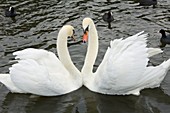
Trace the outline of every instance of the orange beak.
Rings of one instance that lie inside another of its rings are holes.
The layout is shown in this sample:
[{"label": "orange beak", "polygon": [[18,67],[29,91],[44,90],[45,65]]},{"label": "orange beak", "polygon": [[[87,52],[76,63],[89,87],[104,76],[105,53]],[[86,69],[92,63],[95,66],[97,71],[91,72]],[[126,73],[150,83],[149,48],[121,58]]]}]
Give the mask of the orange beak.
[{"label": "orange beak", "polygon": [[83,43],[86,43],[88,40],[88,32],[86,31],[83,36]]}]

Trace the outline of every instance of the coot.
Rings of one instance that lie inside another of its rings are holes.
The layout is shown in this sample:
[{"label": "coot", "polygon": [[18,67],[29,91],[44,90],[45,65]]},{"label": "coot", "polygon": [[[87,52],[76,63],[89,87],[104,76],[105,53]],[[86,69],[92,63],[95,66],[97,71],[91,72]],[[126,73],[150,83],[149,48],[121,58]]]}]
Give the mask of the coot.
[{"label": "coot", "polygon": [[157,4],[157,0],[139,0],[140,5],[139,3],[139,5],[144,6],[149,6],[153,5],[154,8]]},{"label": "coot", "polygon": [[162,29],[158,32],[162,34],[160,41],[161,43],[160,47],[165,47],[167,45],[165,44],[170,44],[170,34],[166,35],[165,31],[166,30]]},{"label": "coot", "polygon": [[5,10],[5,16],[8,17],[15,17],[16,15],[16,13],[14,7],[10,7],[9,9]]},{"label": "coot", "polygon": [[108,12],[104,14],[102,18],[103,18],[104,21],[108,23],[108,28],[111,28],[111,22],[114,20],[113,15],[111,11],[108,11]]}]

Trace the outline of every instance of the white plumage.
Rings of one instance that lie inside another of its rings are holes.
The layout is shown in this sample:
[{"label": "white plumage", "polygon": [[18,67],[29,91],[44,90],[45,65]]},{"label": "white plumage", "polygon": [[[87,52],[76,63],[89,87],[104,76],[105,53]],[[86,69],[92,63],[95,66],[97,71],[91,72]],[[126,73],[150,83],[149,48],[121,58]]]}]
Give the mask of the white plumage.
[{"label": "white plumage", "polygon": [[[152,66],[147,67],[148,61],[149,61],[149,57],[161,52],[163,52],[159,49],[149,48],[145,47],[147,46],[146,43],[147,34],[143,34],[143,32],[141,32],[125,39],[117,39],[113,41],[110,42],[110,48],[109,46],[104,57],[96,72],[94,74],[92,71],[93,64],[85,63],[91,58],[95,60],[97,55],[96,51],[98,47],[98,43],[93,43],[98,40],[97,32],[95,26],[93,22],[90,18],[85,18],[83,21],[83,28],[86,28],[88,25],[89,31],[89,43],[84,65],[82,71],[84,85],[92,91],[104,94],[117,95],[123,95],[130,94],[139,95],[141,90],[145,88],[150,88],[159,87],[160,83],[161,83],[170,67],[170,60],[164,62],[160,65],[154,67]],[[91,61],[89,62],[93,62],[95,61]]]},{"label": "white plumage", "polygon": [[[63,54],[64,56],[65,60],[70,66],[70,68],[66,68],[64,63],[63,63],[58,59],[54,53],[45,50],[29,48],[21,51],[15,52],[13,54],[18,61],[18,63],[14,64],[10,69],[10,74],[1,74],[0,76],[0,80],[3,84],[7,86],[7,88],[12,91],[10,92],[23,93],[30,93],[38,95],[47,96],[53,96],[65,94],[70,92],[76,90],[82,86],[82,78],[79,71],[74,67],[70,57],[68,53],[67,44],[67,37],[72,36],[73,34],[73,27],[68,25],[65,25],[60,31],[58,37],[58,43],[57,48],[61,53],[62,51],[62,55],[58,54],[61,58]],[[64,46],[60,49],[60,45]]]}]

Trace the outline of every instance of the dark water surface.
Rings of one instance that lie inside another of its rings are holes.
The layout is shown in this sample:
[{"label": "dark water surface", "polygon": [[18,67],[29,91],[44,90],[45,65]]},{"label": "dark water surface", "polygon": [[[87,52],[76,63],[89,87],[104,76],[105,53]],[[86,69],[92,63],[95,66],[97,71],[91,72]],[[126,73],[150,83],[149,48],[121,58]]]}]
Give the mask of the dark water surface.
[{"label": "dark water surface", "polygon": [[[158,47],[159,45],[160,34],[157,32],[161,29],[170,29],[170,0],[158,0],[158,4],[155,9],[151,6],[148,7],[144,6],[140,6],[132,0],[76,0],[72,1],[62,0],[26,0],[1,0],[0,3],[0,73],[9,73],[8,68],[13,64],[10,61],[14,59],[13,52],[27,48],[39,48],[51,51],[57,54],[55,45],[58,32],[61,27],[66,24],[72,24],[75,28],[77,41],[81,40],[82,34],[83,32],[81,23],[84,17],[90,17],[94,19],[99,35],[99,41],[100,45],[98,58],[95,67],[96,69],[100,63],[111,40],[118,38],[125,38],[136,33],[144,30],[145,32],[149,33],[148,44],[149,47]],[[31,95],[17,94],[13,94],[0,83],[0,113],[170,113],[170,72],[169,72],[159,88],[151,89],[146,89],[142,91],[140,96],[135,96],[131,95],[127,96],[109,96],[98,94],[91,92],[84,87],[76,91],[66,95],[55,97],[34,97]],[[86,51],[86,44],[76,43],[69,41],[69,50],[73,61],[78,68],[81,69]],[[151,58],[151,62],[153,65],[157,65],[170,57],[170,46],[166,46],[163,50],[163,53]],[[110,10],[112,11],[115,19],[112,23],[112,29],[108,29],[108,24],[102,20],[102,15]],[[8,8],[10,5],[14,6],[18,15],[14,18],[8,18],[4,16],[4,9]]]}]

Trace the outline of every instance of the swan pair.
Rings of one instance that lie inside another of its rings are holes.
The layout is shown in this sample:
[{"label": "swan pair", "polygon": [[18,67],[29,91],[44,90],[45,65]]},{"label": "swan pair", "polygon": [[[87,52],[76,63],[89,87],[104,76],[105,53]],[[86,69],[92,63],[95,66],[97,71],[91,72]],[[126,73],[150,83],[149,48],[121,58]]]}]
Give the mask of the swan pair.
[{"label": "swan pair", "polygon": [[[114,95],[114,94],[121,95],[125,95],[130,94],[139,95],[141,90],[145,88],[151,88],[158,87],[165,76],[170,67],[170,60],[164,62],[158,66],[155,67],[151,66],[147,67],[148,58],[163,51],[159,49],[146,47],[146,39],[147,35],[142,32],[139,33],[126,39],[117,39],[110,42],[110,46],[107,50],[102,62],[95,73],[92,72],[93,68],[98,52],[98,35],[93,20],[89,18],[86,18],[83,20],[84,38],[88,38],[88,43],[87,53],[85,58],[84,65],[81,72],[75,67],[71,60],[67,47],[67,37],[72,37],[74,33],[74,27],[67,25],[62,27],[58,35],[57,48],[59,59],[51,52],[39,49],[27,49],[13,53],[16,55],[16,59],[19,59],[17,63],[13,65],[10,69],[10,74],[0,74],[0,81],[5,84],[7,88],[13,92],[22,93],[30,93],[38,95],[47,96],[55,96],[65,94],[73,91],[79,89],[83,84],[90,90],[98,93]],[[85,42],[87,39],[84,39]]]}]

